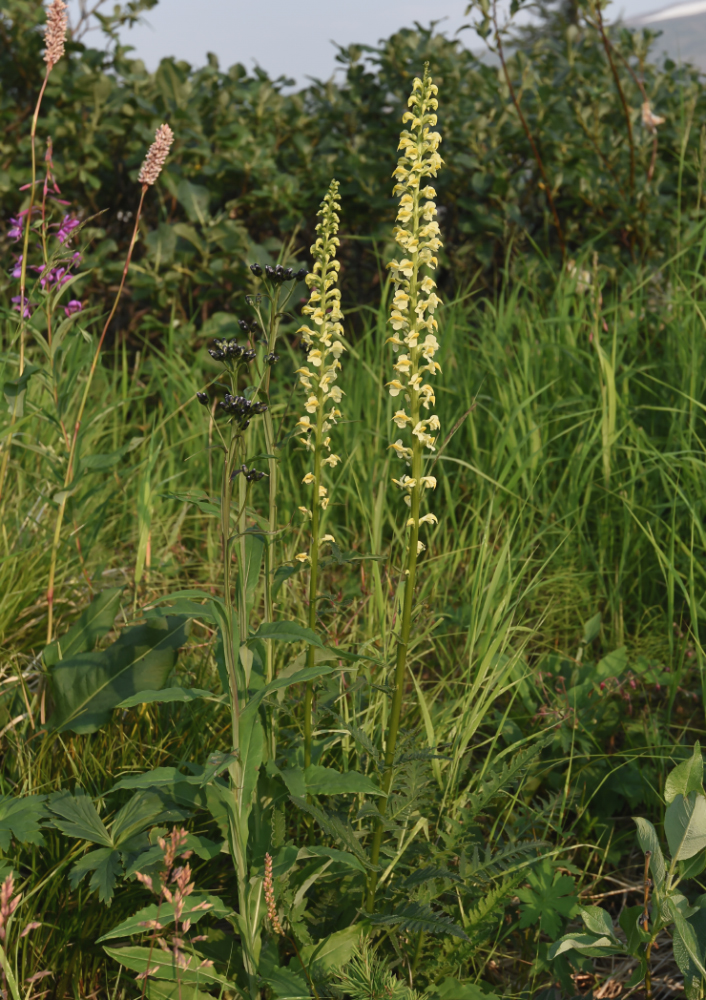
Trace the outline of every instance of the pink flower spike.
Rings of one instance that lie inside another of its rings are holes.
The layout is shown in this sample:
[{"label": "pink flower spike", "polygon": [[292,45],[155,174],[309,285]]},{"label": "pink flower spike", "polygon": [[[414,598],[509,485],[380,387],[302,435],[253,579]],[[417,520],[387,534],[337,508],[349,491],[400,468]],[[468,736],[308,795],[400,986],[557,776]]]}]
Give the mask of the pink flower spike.
[{"label": "pink flower spike", "polygon": [[54,975],[51,970],[43,970],[34,974],[26,979],[25,982],[32,983],[37,981],[48,976]]},{"label": "pink flower spike", "polygon": [[23,938],[32,931],[42,926],[41,922],[33,921],[28,923],[20,934],[20,938]]}]

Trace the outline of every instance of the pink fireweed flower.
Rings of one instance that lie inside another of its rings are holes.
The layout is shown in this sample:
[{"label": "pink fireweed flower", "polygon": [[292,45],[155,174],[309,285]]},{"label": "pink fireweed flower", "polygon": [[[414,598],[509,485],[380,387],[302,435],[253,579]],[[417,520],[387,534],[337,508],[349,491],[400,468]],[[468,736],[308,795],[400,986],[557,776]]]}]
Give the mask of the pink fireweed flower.
[{"label": "pink fireweed flower", "polygon": [[72,233],[80,224],[79,220],[68,215],[65,215],[63,220],[58,226],[58,230],[56,234],[57,239],[62,243],[67,242],[70,238]]},{"label": "pink fireweed flower", "polygon": [[68,317],[82,311],[83,305],[80,301],[76,300],[70,300],[64,307],[64,311],[67,317]]},{"label": "pink fireweed flower", "polygon": [[19,217],[10,217],[10,228],[7,233],[8,238],[14,241],[19,240],[23,234],[23,216],[27,213],[21,212]]},{"label": "pink fireweed flower", "polygon": [[[22,312],[24,318],[30,318],[35,305],[25,300]],[[20,312],[21,306],[21,296],[14,296],[10,299],[13,304],[13,310]]]}]

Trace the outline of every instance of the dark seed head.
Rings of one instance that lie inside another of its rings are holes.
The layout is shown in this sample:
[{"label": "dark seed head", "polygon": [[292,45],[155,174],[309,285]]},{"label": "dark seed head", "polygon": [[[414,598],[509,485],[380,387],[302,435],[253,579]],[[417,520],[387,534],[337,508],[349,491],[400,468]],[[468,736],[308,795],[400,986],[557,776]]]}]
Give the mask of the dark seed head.
[{"label": "dark seed head", "polygon": [[209,401],[206,392],[196,392],[196,396],[200,404],[204,406],[208,406]]},{"label": "dark seed head", "polygon": [[245,319],[240,319],[238,322],[239,327],[245,332],[248,332],[250,328],[249,322]]},{"label": "dark seed head", "polygon": [[308,272],[307,268],[303,267],[293,275],[295,280],[303,280],[309,272]]},{"label": "dark seed head", "polygon": [[251,362],[256,357],[256,353],[253,349],[242,350],[242,357],[244,361]]},{"label": "dark seed head", "polygon": [[223,351],[219,349],[209,349],[208,353],[214,360],[219,361],[223,361],[225,356]]},{"label": "dark seed head", "polygon": [[265,358],[266,363],[269,365],[273,365],[277,363],[280,359],[279,355],[275,353],[269,353]]},{"label": "dark seed head", "polygon": [[254,263],[250,265],[251,272],[256,276],[261,276],[263,272],[261,265],[257,263]]}]

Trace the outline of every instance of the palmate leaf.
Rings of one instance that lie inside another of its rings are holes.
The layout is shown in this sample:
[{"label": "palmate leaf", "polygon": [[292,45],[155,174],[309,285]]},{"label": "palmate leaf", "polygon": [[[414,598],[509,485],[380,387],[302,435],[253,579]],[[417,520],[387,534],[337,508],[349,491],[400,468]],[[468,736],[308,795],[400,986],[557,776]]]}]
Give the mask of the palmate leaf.
[{"label": "palmate leaf", "polygon": [[176,662],[178,649],[185,643],[190,627],[190,620],[177,616],[153,620],[144,624],[124,629],[116,642],[104,650],[81,653],[61,661],[52,671],[51,680],[57,709],[50,723],[59,732],[70,729],[78,733],[94,732],[109,721],[112,710],[125,699],[141,690],[156,690],[163,687]]},{"label": "palmate leaf", "polygon": [[0,849],[8,851],[12,839],[22,844],[44,845],[44,840],[41,833],[41,823],[47,816],[45,806],[46,796],[42,795],[21,797],[0,796]]},{"label": "palmate leaf", "polygon": [[575,881],[573,877],[561,874],[556,871],[550,861],[545,860],[527,875],[530,887],[517,889],[517,895],[522,903],[519,925],[522,929],[539,922],[541,930],[545,931],[550,937],[555,938],[560,934],[563,920],[570,918],[578,911],[578,900],[575,890]]},{"label": "palmate leaf", "polygon": [[434,911],[427,904],[412,902],[390,914],[373,915],[368,918],[375,925],[396,926],[403,932],[418,933],[422,932],[434,935],[448,935],[464,940],[468,940],[467,934],[445,914]]},{"label": "palmate leaf", "polygon": [[66,835],[106,847],[113,848],[112,838],[100,817],[91,799],[80,790],[73,796],[69,791],[56,793],[50,797],[48,804],[53,816],[53,825]]},{"label": "palmate leaf", "polygon": [[74,890],[77,886],[88,873],[92,872],[89,887],[91,891],[97,891],[100,901],[109,905],[114,894],[115,883],[121,872],[120,852],[112,848],[106,847],[91,851],[78,860],[69,873],[69,883]]}]

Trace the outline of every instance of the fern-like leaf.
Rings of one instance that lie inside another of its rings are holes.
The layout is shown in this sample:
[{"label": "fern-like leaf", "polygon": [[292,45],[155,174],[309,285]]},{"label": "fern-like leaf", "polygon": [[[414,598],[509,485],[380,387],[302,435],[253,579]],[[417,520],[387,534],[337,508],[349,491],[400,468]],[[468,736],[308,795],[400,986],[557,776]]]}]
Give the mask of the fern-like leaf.
[{"label": "fern-like leaf", "polygon": [[390,914],[376,915],[369,917],[372,923],[380,925],[396,926],[402,931],[413,933],[418,933],[422,932],[434,935],[448,935],[468,941],[467,934],[445,914],[434,911],[429,905],[413,902]]}]

